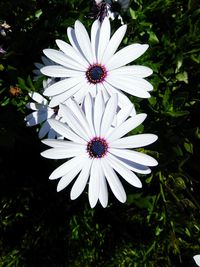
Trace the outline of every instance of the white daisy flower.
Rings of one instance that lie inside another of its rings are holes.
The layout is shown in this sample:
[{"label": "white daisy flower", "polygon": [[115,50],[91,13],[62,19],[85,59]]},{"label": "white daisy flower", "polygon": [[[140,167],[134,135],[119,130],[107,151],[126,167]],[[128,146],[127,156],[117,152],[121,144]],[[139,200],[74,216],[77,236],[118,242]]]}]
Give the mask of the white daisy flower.
[{"label": "white daisy flower", "polygon": [[[60,166],[50,175],[49,179],[54,179],[61,178],[57,187],[57,191],[64,189],[77,176],[76,180],[72,187],[70,195],[72,200],[76,199],[84,190],[89,180],[89,187],[88,192],[90,205],[93,209],[99,199],[102,206],[106,207],[108,203],[108,190],[107,185],[109,185],[116,198],[122,203],[126,201],[126,194],[124,188],[117,175],[117,173],[129,183],[134,186],[140,188],[142,187],[141,182],[134,172],[142,174],[147,174],[151,172],[149,166],[157,166],[157,161],[149,155],[130,149],[135,148],[143,147],[152,143],[157,140],[157,136],[153,134],[139,134],[134,136],[122,137],[142,123],[146,119],[146,114],[140,114],[130,117],[131,110],[126,108],[116,111],[118,104],[117,94],[113,94],[105,104],[103,97],[103,93],[99,92],[94,100],[89,93],[85,99],[82,108],[73,100],[70,107],[60,104],[60,111],[67,124],[61,122],[50,118],[49,122],[53,129],[68,140],[43,140],[42,143],[53,147],[41,153],[41,156],[52,159],[69,159],[65,163]],[[111,126],[115,117],[117,121],[117,126]]]},{"label": "white daisy flower", "polygon": [[196,255],[194,256],[193,257],[193,258],[195,262],[199,267],[200,265],[200,255]]},{"label": "white daisy flower", "polygon": [[40,124],[41,124],[41,127],[39,131],[39,138],[44,138],[48,133],[48,138],[62,138],[57,132],[52,129],[48,122],[48,119],[53,118],[57,120],[61,119],[59,112],[59,108],[58,106],[53,108],[49,107],[48,103],[50,102],[40,94],[36,92],[32,92],[28,95],[36,102],[31,102],[26,105],[26,107],[30,109],[35,111],[31,113],[25,117],[26,125],[29,126],[34,126]]},{"label": "white daisy flower", "polygon": [[52,97],[50,104],[52,107],[64,102],[64,101],[73,95],[78,103],[82,102],[84,98],[88,93],[95,97],[100,90],[104,97],[116,93],[120,95],[119,100],[119,106],[127,105],[130,101],[121,91],[138,97],[145,98],[150,97],[149,91],[153,89],[152,85],[147,81],[144,78],[152,74],[152,70],[150,68],[138,65],[125,66],[139,57],[147,50],[148,44],[132,44],[127,46],[116,52],[125,34],[127,27],[126,25],[121,26],[111,37],[111,29],[109,19],[105,18],[102,24],[97,20],[92,24],[91,31],[91,40],[84,26],[80,21],[76,21],[74,29],[69,27],[67,31],[68,37],[71,45],[61,40],[55,40],[60,50],[60,51],[53,49],[45,49],[44,54],[50,59],[56,63],[56,65],[42,67],[41,72],[50,77],[62,78],[62,80],[50,86],[44,91],[44,95]]}]

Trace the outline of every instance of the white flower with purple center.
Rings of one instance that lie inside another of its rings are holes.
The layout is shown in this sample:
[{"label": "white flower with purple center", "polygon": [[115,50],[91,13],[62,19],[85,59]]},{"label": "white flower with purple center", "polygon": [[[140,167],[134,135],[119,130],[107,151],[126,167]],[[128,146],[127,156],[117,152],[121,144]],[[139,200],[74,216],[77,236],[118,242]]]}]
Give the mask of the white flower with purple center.
[{"label": "white flower with purple center", "polygon": [[196,255],[194,256],[193,257],[193,258],[195,262],[199,267],[200,265],[200,255]]},{"label": "white flower with purple center", "polygon": [[58,106],[53,108],[49,107],[48,103],[50,102],[40,94],[36,92],[32,92],[28,95],[36,102],[31,102],[26,105],[28,109],[34,110],[34,111],[25,117],[26,125],[29,126],[41,125],[41,127],[39,131],[39,138],[44,138],[47,134],[49,138],[63,138],[57,132],[52,129],[48,122],[48,119],[53,118],[57,120],[61,119],[59,112],[59,108]]},{"label": "white flower with purple center", "polygon": [[101,24],[97,19],[92,25],[91,30],[91,39],[84,26],[80,21],[76,21],[74,29],[69,27],[67,32],[70,44],[60,40],[55,40],[60,50],[50,49],[45,49],[44,54],[50,59],[55,62],[56,65],[46,66],[41,69],[42,73],[50,77],[62,78],[62,80],[51,85],[44,91],[44,95],[52,97],[50,106],[56,106],[60,103],[62,103],[67,99],[74,96],[77,102],[81,103],[86,95],[89,93],[94,97],[101,91],[105,99],[109,97],[114,93],[119,94],[119,106],[127,105],[130,101],[124,93],[143,98],[150,97],[149,91],[153,90],[152,85],[144,79],[152,74],[152,70],[147,67],[139,65],[126,65],[140,57],[147,49],[149,45],[136,43],[127,46],[116,52],[126,32],[127,26],[123,25],[111,36],[111,26],[108,18],[105,18]]},{"label": "white flower with purple center", "polygon": [[[146,114],[139,114],[130,117],[131,109],[126,107],[117,111],[118,105],[117,94],[113,94],[106,103],[101,92],[93,99],[89,93],[85,98],[82,108],[74,101],[71,102],[70,108],[66,105],[60,104],[60,112],[67,124],[51,119],[49,120],[50,126],[67,140],[43,140],[42,142],[52,148],[41,153],[42,156],[51,159],[69,159],[54,171],[49,178],[51,180],[60,178],[57,188],[57,192],[63,189],[67,186],[77,177],[72,187],[70,195],[72,200],[76,199],[84,190],[88,182],[89,186],[88,193],[90,206],[93,208],[99,199],[102,206],[106,207],[108,203],[108,184],[113,193],[118,200],[123,203],[126,201],[126,193],[117,173],[126,181],[130,184],[141,189],[142,185],[140,180],[135,173],[146,174],[152,172],[148,166],[156,166],[157,162],[154,158],[141,152],[132,149],[146,146],[157,140],[157,136],[153,134],[140,134],[132,136],[124,137],[127,133],[141,124],[146,119]],[[115,124],[112,123],[116,120]]]}]

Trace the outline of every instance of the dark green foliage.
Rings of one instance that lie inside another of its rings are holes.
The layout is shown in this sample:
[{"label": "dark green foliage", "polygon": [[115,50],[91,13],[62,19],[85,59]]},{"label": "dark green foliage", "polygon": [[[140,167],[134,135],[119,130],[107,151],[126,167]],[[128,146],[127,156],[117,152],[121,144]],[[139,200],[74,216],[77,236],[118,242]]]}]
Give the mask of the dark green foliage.
[{"label": "dark green foliage", "polygon": [[[64,266],[149,267],[164,267],[195,266],[192,256],[200,253],[200,133],[199,127],[200,101],[199,77],[200,77],[199,35],[200,10],[197,1],[173,0],[132,0],[129,11],[124,16],[124,20],[129,26],[123,46],[134,42],[148,43],[151,47],[136,63],[151,67],[155,72],[149,79],[154,86],[151,99],[145,100],[130,98],[135,103],[137,112],[146,112],[148,116],[144,124],[136,129],[133,133],[155,133],[160,137],[155,144],[149,147],[147,152],[157,158],[159,164],[150,175],[140,177],[143,182],[143,189],[139,190],[124,183],[128,198],[127,204],[119,204],[110,192],[108,208],[104,209],[99,206],[92,210],[89,206],[86,191],[77,201],[70,201],[68,188],[60,193],[56,193],[56,182],[48,181],[48,176],[59,163],[41,158],[40,154],[45,148],[41,143],[34,128],[26,128],[23,119],[27,112],[25,105],[29,100],[28,93],[32,90],[40,91],[42,79],[33,82],[33,62],[40,62],[43,48],[55,47],[55,39],[59,38],[67,41],[66,28],[73,25],[75,20],[79,19],[87,26],[91,26],[92,20],[87,18],[90,11],[90,1],[38,0],[9,0],[0,2],[0,22],[6,21],[11,27],[6,36],[0,36],[0,43],[7,52],[0,55],[0,193],[1,197],[0,212],[0,267]],[[119,26],[119,20],[112,21],[113,30]]]}]

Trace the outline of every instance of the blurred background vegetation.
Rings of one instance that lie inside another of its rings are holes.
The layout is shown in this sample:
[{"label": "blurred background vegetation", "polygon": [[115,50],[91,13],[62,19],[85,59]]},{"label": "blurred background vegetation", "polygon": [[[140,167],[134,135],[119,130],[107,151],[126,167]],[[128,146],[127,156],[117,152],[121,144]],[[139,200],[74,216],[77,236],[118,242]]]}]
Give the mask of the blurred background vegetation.
[{"label": "blurred background vegetation", "polygon": [[[55,46],[55,39],[59,38],[67,41],[66,30],[68,26],[72,26],[77,18],[89,28],[93,20],[89,17],[91,6],[90,1],[66,0],[9,0],[0,2],[0,25],[6,22],[8,26],[1,26],[0,45],[0,179],[0,267],[36,267],[40,266],[57,267],[65,266],[148,267],[195,266],[192,256],[200,253],[200,127],[199,123],[200,109],[199,66],[200,60],[199,31],[200,9],[196,0],[132,0],[129,9],[123,16],[124,22],[128,24],[128,30],[122,46],[136,42],[149,44],[150,48],[136,63],[151,67],[155,73],[148,79],[154,86],[151,99],[145,100],[132,98],[138,112],[146,112],[148,116],[142,127],[137,128],[135,132],[156,133],[160,139],[146,151],[158,159],[159,164],[150,175],[142,176],[143,189],[136,189],[124,183],[128,198],[127,203],[121,204],[110,194],[108,207],[104,210],[99,204],[94,210],[89,207],[86,190],[75,202],[69,199],[70,187],[56,194],[56,183],[47,179],[58,163],[40,157],[40,152],[45,149],[38,138],[37,128],[26,128],[23,117],[31,111],[26,111],[25,104],[30,101],[27,93],[33,90],[40,91],[42,80],[33,81],[34,62],[41,62],[42,49]],[[117,19],[111,22],[113,31],[121,24]]]}]

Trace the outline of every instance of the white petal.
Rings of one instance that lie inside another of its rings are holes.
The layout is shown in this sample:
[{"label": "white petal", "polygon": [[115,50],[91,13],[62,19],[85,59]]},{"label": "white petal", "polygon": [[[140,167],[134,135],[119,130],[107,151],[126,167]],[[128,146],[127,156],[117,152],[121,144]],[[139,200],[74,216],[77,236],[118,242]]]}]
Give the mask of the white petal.
[{"label": "white petal", "polygon": [[36,77],[33,78],[34,81],[37,81],[41,76],[42,78],[42,72],[41,74],[40,70],[33,70],[32,73],[33,71],[33,75],[34,73]]},{"label": "white petal", "polygon": [[101,63],[102,57],[104,53],[106,48],[108,45],[110,38],[110,23],[108,18],[106,17],[105,17],[101,25],[99,37],[98,54],[98,63]]},{"label": "white petal", "polygon": [[53,61],[52,61],[48,58],[47,57],[42,55],[41,57],[43,64],[47,66],[48,65],[54,64],[53,63]]},{"label": "white petal", "polygon": [[53,139],[57,138],[57,133],[53,130],[55,129],[50,128],[48,133],[48,137],[49,139]]},{"label": "white petal", "polygon": [[48,122],[49,121],[45,121],[40,130],[38,134],[40,139],[41,139],[48,133],[50,129],[50,126]]},{"label": "white petal", "polygon": [[66,101],[75,94],[79,92],[80,90],[84,91],[82,85],[86,83],[83,82],[80,82],[80,83],[76,85],[70,89],[60,94],[53,96],[49,104],[49,107],[53,107],[52,108],[57,106],[61,103],[64,103]]},{"label": "white petal", "polygon": [[96,134],[94,132],[92,127],[92,129],[90,129],[90,126],[82,109],[78,104],[78,103],[71,99],[69,99],[67,103],[68,108],[69,107],[79,120],[83,126],[89,137],[90,138]]},{"label": "white petal", "polygon": [[151,173],[151,169],[148,167],[141,164],[136,163],[132,161],[122,158],[119,156],[113,155],[109,153],[109,157],[113,158],[113,160],[118,162],[120,163],[130,170],[141,174],[147,174]]},{"label": "white petal", "polygon": [[[62,52],[54,49],[44,49],[43,52],[46,56],[58,64],[62,65],[68,68],[75,69],[73,70],[85,71],[85,67],[80,64],[72,59],[66,56],[67,55]],[[42,69],[39,70],[43,73]]]},{"label": "white petal", "polygon": [[109,100],[108,101],[106,105],[105,111],[104,111],[102,119],[101,127],[101,131],[100,135],[103,136],[106,134],[111,125],[116,114],[117,105],[118,103],[118,99],[117,94],[113,94]]},{"label": "white petal", "polygon": [[71,131],[67,125],[62,122],[58,121],[54,119],[49,119],[48,121],[51,127],[58,133],[63,136],[67,139],[71,140],[77,143],[84,144],[85,144],[85,143],[84,139],[83,139],[76,134],[72,131]]},{"label": "white petal", "polygon": [[156,166],[158,163],[155,159],[150,156],[140,152],[131,150],[123,149],[109,148],[109,153],[134,162],[142,165],[149,166]]},{"label": "white petal", "polygon": [[119,139],[116,140],[110,143],[109,144],[110,147],[117,148],[137,148],[146,146],[150,144],[151,144],[156,141],[158,137],[156,135],[152,134],[137,134],[139,135],[130,136]]},{"label": "white petal", "polygon": [[38,110],[45,107],[44,105],[32,102],[28,103],[27,102],[26,107],[33,110]]},{"label": "white petal", "polygon": [[199,267],[200,265],[200,255],[196,255],[194,256],[193,257],[193,258],[195,262]]},{"label": "white petal", "polygon": [[52,65],[50,66],[46,66],[42,68],[42,73],[47,76],[54,77],[60,77],[58,78],[66,77],[64,78],[69,77],[75,77],[79,76],[83,74],[83,72],[69,69],[59,65]]},{"label": "white petal", "polygon": [[101,162],[103,170],[109,185],[113,193],[118,200],[123,203],[126,201],[126,194],[122,184],[121,183],[119,179],[114,171],[111,166],[107,163],[106,159],[102,159]]},{"label": "white petal", "polygon": [[85,60],[87,60],[83,52],[80,47],[76,37],[74,29],[70,27],[69,28],[68,26],[67,31],[68,38],[70,42],[74,49],[80,53]]},{"label": "white petal", "polygon": [[71,110],[68,106],[61,104],[60,105],[60,112],[65,119],[70,128],[78,135],[86,140],[86,141],[91,138],[91,133],[90,135],[86,132],[88,132],[84,126],[83,125],[81,121]]},{"label": "white petal", "polygon": [[78,146],[72,146],[69,150],[68,148],[64,148],[58,147],[60,148],[52,148],[45,151],[41,153],[42,156],[46,158],[53,159],[60,159],[71,158],[85,153],[86,151],[85,147],[80,145]]},{"label": "white petal", "polygon": [[86,155],[81,155],[76,157],[75,157],[71,159],[64,163],[52,172],[52,173],[49,178],[51,180],[57,179],[57,178],[61,177],[69,172],[74,169],[78,168],[78,166],[83,166],[86,161],[87,158]]},{"label": "white petal", "polygon": [[47,80],[43,80],[43,89],[45,89],[49,86],[56,82],[55,78],[47,78]]},{"label": "white petal", "polygon": [[94,105],[94,123],[96,135],[97,136],[101,135],[100,134],[100,128],[102,117],[103,114],[105,109],[105,105],[102,94],[103,93],[99,92],[96,97]]},{"label": "white petal", "polygon": [[127,26],[125,25],[123,25],[115,32],[110,40],[110,41],[106,49],[102,59],[102,64],[106,64],[111,57],[113,56],[120,44],[126,32]]},{"label": "white petal", "polygon": [[92,23],[91,32],[91,44],[93,56],[93,62],[97,62],[97,56],[99,41],[100,26],[100,22],[99,20],[95,20],[93,24]]},{"label": "white petal", "polygon": [[66,174],[61,178],[57,186],[57,192],[61,191],[62,190],[69,185],[69,184],[76,176],[80,171],[82,168],[83,164],[81,163],[82,164],[78,164],[76,168],[72,169]]},{"label": "white petal", "polygon": [[136,113],[136,112],[132,103],[129,99],[124,93],[110,85],[109,83],[104,82],[104,84],[103,84],[105,89],[104,91],[106,90],[110,96],[111,95],[114,94],[112,93],[118,94],[118,103],[119,107],[123,109],[123,108],[127,107],[127,108],[129,107],[133,109],[131,113],[135,115]]},{"label": "white petal", "polygon": [[128,103],[128,104],[121,108],[121,109],[117,114],[116,119],[117,121],[116,126],[118,126],[122,124],[129,116],[132,116],[133,112],[135,116],[136,115],[135,110],[135,109],[132,103]]},{"label": "white petal", "polygon": [[71,190],[70,197],[73,200],[80,196],[80,195],[83,191],[84,190],[87,183],[89,177],[90,171],[92,160],[88,159],[83,166],[82,170],[76,180]]},{"label": "white petal", "polygon": [[57,38],[56,43],[58,46],[66,55],[74,60],[80,64],[84,66],[84,68],[87,68],[88,67],[88,63],[87,62],[77,50],[75,50],[72,46],[65,42],[61,40],[58,40]]},{"label": "white petal", "polygon": [[123,136],[141,124],[145,119],[147,115],[143,113],[139,114],[138,114],[130,118],[123,123],[118,127],[115,128],[109,136],[106,136],[107,140],[108,138],[109,142],[111,142]]},{"label": "white petal", "polygon": [[90,64],[94,63],[93,62],[93,59],[91,46],[90,39],[86,30],[84,26],[80,21],[76,21],[75,24],[75,34],[79,45],[82,51]]},{"label": "white petal", "polygon": [[105,103],[110,99],[111,93],[110,95],[102,82],[103,89],[102,90],[103,98]]},{"label": "white petal", "polygon": [[[57,117],[56,116],[55,112],[53,108],[48,108],[47,111],[47,117],[48,119],[53,118]],[[58,119],[58,115],[57,118],[55,119]]]},{"label": "white petal", "polygon": [[85,95],[87,96],[85,97],[83,105],[86,117],[89,124],[89,128],[90,128],[92,133],[94,133],[94,127],[93,120],[94,108],[93,101],[90,94],[87,94],[89,95]]},{"label": "white petal", "polygon": [[70,149],[75,147],[79,147],[83,146],[83,145],[69,141],[63,140],[57,140],[49,139],[46,139],[42,140],[42,142],[43,143],[51,147],[56,148],[66,148]]},{"label": "white petal", "polygon": [[34,112],[25,117],[26,122],[27,121],[26,125],[29,126],[33,126],[38,124],[48,119],[47,116],[47,112],[44,112],[40,113],[37,111]]},{"label": "white petal", "polygon": [[118,68],[127,64],[138,58],[148,49],[148,45],[146,44],[132,44],[128,46],[127,46],[120,50],[114,55],[112,57],[106,64],[107,68],[110,70]]},{"label": "white petal", "polygon": [[103,101],[104,99],[103,94],[104,88],[103,83],[98,83],[94,86],[96,86],[96,93],[95,90],[91,87],[90,91],[89,91],[92,97],[96,98],[96,95],[101,92],[102,93]]},{"label": "white petal", "polygon": [[75,77],[71,78],[68,78],[55,83],[44,90],[44,95],[50,96],[54,96],[62,93],[66,91],[75,86],[83,81],[83,77]]},{"label": "white petal", "polygon": [[98,92],[97,88],[98,84],[90,84],[91,86],[89,88],[88,93],[94,98],[95,98]]},{"label": "white petal", "polygon": [[36,62],[35,64],[34,62],[34,66],[38,69],[42,68],[44,65],[44,64]]},{"label": "white petal", "polygon": [[[151,84],[147,82],[145,84],[141,82],[141,83],[132,79],[123,78],[119,77],[112,77],[110,76],[106,78],[106,82],[107,82],[112,86],[134,96],[136,96],[142,98],[149,98],[150,96],[151,95],[147,92],[148,90],[153,88]],[[131,79],[131,83],[130,81]],[[149,84],[146,84],[147,83]]]},{"label": "white petal", "polygon": [[[98,169],[100,170],[99,175],[100,175],[99,180],[100,178],[100,185],[99,196],[99,200],[101,204],[104,208],[108,205],[108,191],[107,184],[104,174],[102,170],[102,168]],[[99,163],[101,164],[100,160]]]},{"label": "white petal", "polygon": [[28,121],[33,118],[36,120],[37,120],[37,117],[41,115],[39,114],[44,114],[42,113],[46,114],[47,117],[47,108],[46,108],[44,109],[37,110],[29,114],[25,117],[25,121]]},{"label": "white petal", "polygon": [[94,86],[93,84],[87,83],[89,82],[85,79],[81,84],[81,87],[79,91],[78,91],[74,94],[73,95],[74,100],[78,102],[77,103],[82,105],[83,102],[86,95],[89,94],[91,88],[95,87]]},{"label": "white petal", "polygon": [[40,104],[47,105],[48,103],[47,98],[46,100],[43,96],[36,92],[30,92],[29,95],[33,100]]},{"label": "white petal", "polygon": [[94,159],[92,163],[90,176],[89,185],[89,202],[92,209],[96,204],[98,200],[99,193],[100,187],[100,181],[99,168],[100,170],[99,160]]},{"label": "white petal", "polygon": [[136,77],[123,77],[122,80],[125,84],[125,82],[127,83],[131,83],[131,85],[135,88],[133,89],[138,88],[138,89],[140,88],[147,91],[152,91],[153,89],[153,87],[151,83],[142,78]]},{"label": "white petal", "polygon": [[91,96],[91,97],[95,99],[97,95],[97,94],[101,92],[103,97],[103,90],[104,88],[103,83],[99,83],[97,84],[90,84],[90,88],[89,88],[88,92]]},{"label": "white petal", "polygon": [[132,172],[122,164],[119,162],[115,160],[112,159],[114,158],[107,156],[107,161],[109,162],[110,166],[116,170],[127,182],[136,187],[141,188],[142,186],[142,184],[138,177]]},{"label": "white petal", "polygon": [[133,65],[131,66],[126,66],[115,69],[111,71],[111,73],[117,76],[119,75],[122,76],[131,76],[135,77],[144,78],[149,76],[153,73],[152,69],[149,68],[144,66],[137,65]]}]

